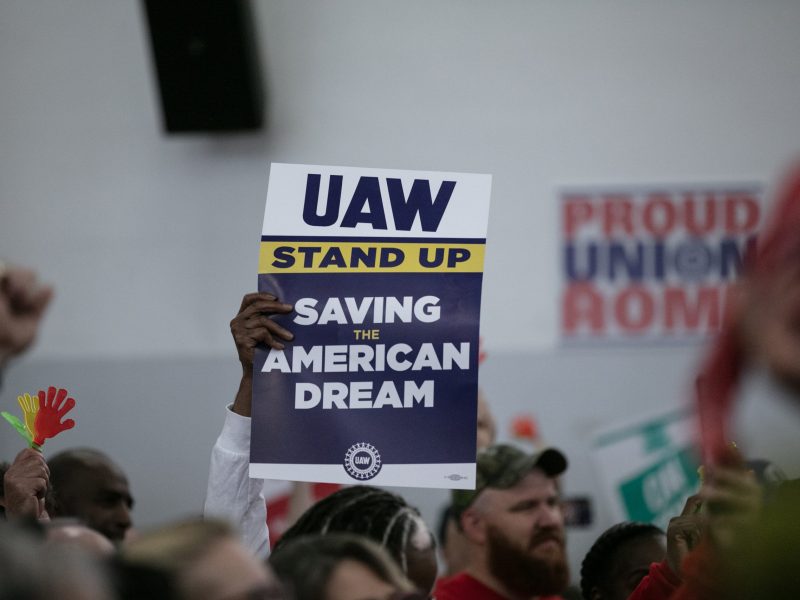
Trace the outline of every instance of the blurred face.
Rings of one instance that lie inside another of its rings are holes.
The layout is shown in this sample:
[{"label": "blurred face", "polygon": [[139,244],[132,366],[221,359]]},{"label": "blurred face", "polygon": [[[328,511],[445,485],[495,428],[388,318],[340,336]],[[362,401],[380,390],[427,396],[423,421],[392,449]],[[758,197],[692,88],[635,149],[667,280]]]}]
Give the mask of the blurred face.
[{"label": "blurred face", "polygon": [[648,571],[651,563],[658,563],[665,559],[666,553],[665,537],[661,535],[651,535],[644,537],[640,537],[629,541],[618,548],[610,572],[602,589],[595,588],[591,600],[625,600],[631,595]]},{"label": "blurred face", "polygon": [[476,507],[483,513],[487,565],[490,572],[510,590],[521,595],[538,595],[557,594],[565,588],[569,579],[568,566],[565,553],[564,522],[555,481],[536,468],[520,480],[514,487],[504,490],[488,489],[483,492],[482,507]]},{"label": "blurred face", "polygon": [[57,516],[72,516],[80,518],[87,526],[101,533],[113,542],[118,543],[122,541],[126,531],[132,526],[131,513],[134,502],[129,490],[127,479],[117,467],[108,463],[99,463],[96,465],[78,470],[65,488],[57,491],[59,502]]},{"label": "blurred face", "polygon": [[218,540],[205,554],[180,576],[180,584],[183,597],[195,600],[275,600],[284,598],[277,581],[265,565],[260,562],[234,538]]},{"label": "blurred face", "polygon": [[333,571],[326,587],[325,600],[382,600],[390,597],[396,592],[396,588],[376,575],[373,571],[358,561],[346,559],[340,562]]}]

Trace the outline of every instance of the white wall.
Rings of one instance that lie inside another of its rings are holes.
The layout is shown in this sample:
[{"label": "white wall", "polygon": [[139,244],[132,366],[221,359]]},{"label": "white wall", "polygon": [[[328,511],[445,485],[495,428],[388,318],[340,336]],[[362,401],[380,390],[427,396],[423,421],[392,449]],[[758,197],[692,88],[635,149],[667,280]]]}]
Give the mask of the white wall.
[{"label": "white wall", "polygon": [[[268,99],[268,128],[254,135],[168,137],[162,134],[141,5],[130,0],[3,0],[0,9],[0,256],[36,267],[58,291],[36,350],[10,373],[1,396],[6,410],[19,390],[59,381],[82,390],[78,429],[61,443],[106,446],[131,473],[139,497],[138,520],[146,524],[200,509],[207,452],[219,423],[219,407],[232,396],[236,383],[235,355],[228,328],[243,293],[255,287],[258,237],[270,161],[480,172],[494,174],[484,293],[482,332],[492,357],[485,370],[489,395],[502,414],[530,404],[546,425],[548,438],[581,456],[580,433],[612,424],[617,417],[679,402],[696,348],[554,353],[558,272],[555,188],[558,184],[753,181],[771,182],[800,148],[800,36],[800,2],[709,0],[687,2],[506,0],[373,2],[306,0],[259,1],[255,5]],[[9,430],[1,430],[0,456],[10,457],[18,445]],[[147,424],[143,414],[163,406],[167,417]],[[158,462],[162,452],[184,469],[177,474]],[[593,489],[576,467],[571,486]],[[543,365],[524,377],[516,371],[536,362]],[[110,430],[118,408],[127,420]]]},{"label": "white wall", "polygon": [[165,137],[161,132],[142,12],[138,2],[7,0],[0,5],[0,195],[2,202],[0,253],[37,266],[60,290],[37,356],[130,356],[218,354],[229,349],[227,326],[242,292],[254,287],[257,241],[270,161],[487,172],[495,176],[486,270],[484,329],[490,345],[497,348],[547,347],[554,338],[556,255],[554,185],[568,183],[770,180],[798,149],[800,90],[797,59],[800,43],[795,31],[800,5],[792,0],[753,3],[724,0],[697,2],[381,2],[265,1],[255,4],[268,93],[269,127],[263,134],[234,137]]}]

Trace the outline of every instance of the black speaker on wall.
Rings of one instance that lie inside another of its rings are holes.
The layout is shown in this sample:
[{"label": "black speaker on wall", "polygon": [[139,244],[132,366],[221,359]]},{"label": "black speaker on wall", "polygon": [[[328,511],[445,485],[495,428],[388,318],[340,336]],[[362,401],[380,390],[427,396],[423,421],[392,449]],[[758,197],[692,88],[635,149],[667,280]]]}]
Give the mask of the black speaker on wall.
[{"label": "black speaker on wall", "polygon": [[165,129],[170,132],[235,131],[259,129],[263,122],[263,97],[257,47],[249,0],[144,0],[159,88]]}]

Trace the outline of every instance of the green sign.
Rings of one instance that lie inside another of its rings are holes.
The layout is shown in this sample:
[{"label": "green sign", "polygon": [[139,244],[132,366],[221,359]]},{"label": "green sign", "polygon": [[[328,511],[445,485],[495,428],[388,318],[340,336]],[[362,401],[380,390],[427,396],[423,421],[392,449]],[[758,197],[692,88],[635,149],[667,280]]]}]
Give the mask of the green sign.
[{"label": "green sign", "polygon": [[668,455],[642,472],[620,483],[619,489],[626,511],[631,520],[646,522],[662,521],[666,518],[679,514],[686,497],[696,491],[699,480],[697,472],[697,464],[690,449],[685,448]]},{"label": "green sign", "polygon": [[698,487],[697,460],[693,451],[694,431],[694,416],[684,408],[670,412],[646,416],[600,434],[596,439],[594,457],[597,464],[602,482],[611,500],[615,519],[640,521],[666,526],[670,518],[680,514],[686,498],[696,492]]}]

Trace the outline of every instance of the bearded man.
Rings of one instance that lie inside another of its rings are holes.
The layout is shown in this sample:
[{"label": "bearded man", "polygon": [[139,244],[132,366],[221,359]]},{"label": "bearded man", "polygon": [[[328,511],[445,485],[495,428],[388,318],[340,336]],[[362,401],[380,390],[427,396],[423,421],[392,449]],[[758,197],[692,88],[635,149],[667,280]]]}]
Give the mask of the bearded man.
[{"label": "bearded man", "polygon": [[498,444],[479,452],[476,463],[476,490],[453,490],[452,509],[467,541],[467,560],[465,570],[438,583],[434,596],[439,600],[528,600],[532,598],[556,600],[569,583],[569,570],[565,552],[564,522],[556,478],[566,470],[567,462],[562,452],[551,448],[531,456],[512,446]]}]

